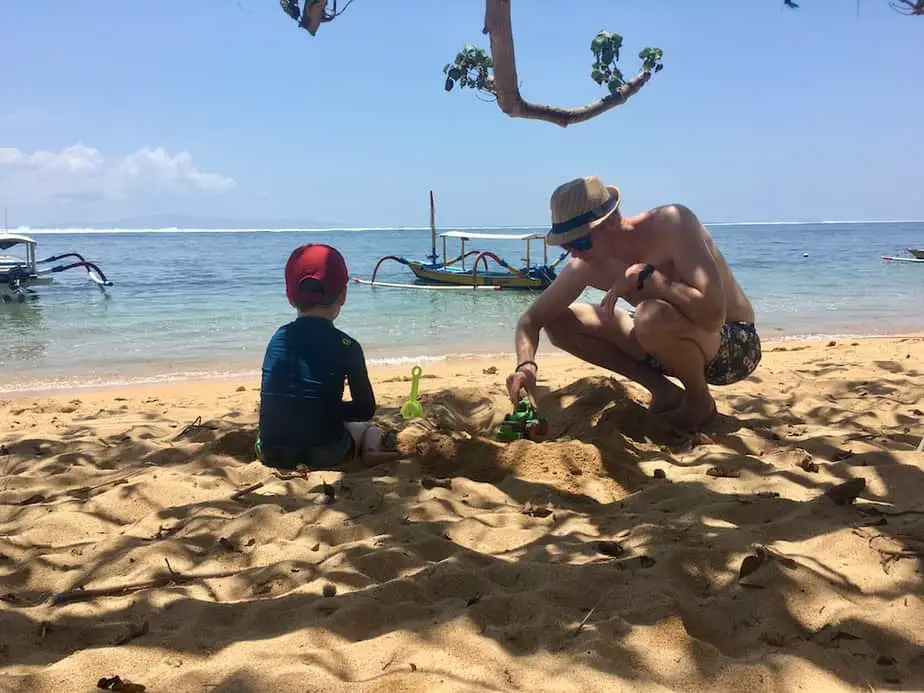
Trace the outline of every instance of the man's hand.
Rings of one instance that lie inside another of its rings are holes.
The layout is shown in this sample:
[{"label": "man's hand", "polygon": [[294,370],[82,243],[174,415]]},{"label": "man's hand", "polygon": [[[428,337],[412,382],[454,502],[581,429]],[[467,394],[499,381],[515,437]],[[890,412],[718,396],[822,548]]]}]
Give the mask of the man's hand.
[{"label": "man's hand", "polygon": [[617,278],[613,283],[601,301],[600,305],[606,316],[611,317],[614,315],[616,304],[619,298],[629,298],[631,293],[635,288],[637,282],[637,278],[633,276],[629,276],[629,269],[626,269],[624,275]]},{"label": "man's hand", "polygon": [[[617,300],[622,298],[635,305],[646,297],[647,285],[652,271],[649,265],[640,263],[629,266],[625,270],[623,276],[617,278],[602,300],[600,305],[607,316],[613,316]],[[643,288],[639,290],[638,285],[640,278],[644,278]]]},{"label": "man's hand", "polygon": [[536,374],[529,367],[525,367],[510,374],[507,378],[506,384],[509,398],[514,404],[518,403],[522,396],[522,392],[524,391],[534,409],[537,405],[536,388]]}]

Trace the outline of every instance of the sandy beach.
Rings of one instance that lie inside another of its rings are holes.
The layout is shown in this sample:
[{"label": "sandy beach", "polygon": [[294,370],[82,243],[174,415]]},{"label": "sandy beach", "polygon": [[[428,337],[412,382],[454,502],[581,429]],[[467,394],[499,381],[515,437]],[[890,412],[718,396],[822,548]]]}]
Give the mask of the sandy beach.
[{"label": "sandy beach", "polygon": [[327,691],[851,691],[924,689],[924,607],[920,558],[924,549],[924,453],[914,451],[924,434],[924,336],[767,344],[760,369],[747,382],[715,390],[721,417],[709,431],[689,439],[666,437],[648,422],[644,390],[565,356],[540,357],[541,408],[551,427],[547,441],[498,443],[491,436],[510,406],[502,386],[511,363],[502,359],[425,364],[420,389],[426,417],[405,422],[396,413],[408,394],[410,367],[373,369],[381,423],[397,429],[402,461],[372,469],[278,477],[254,459],[259,379],[21,396],[0,403],[0,691],[94,691],[101,679],[117,676],[149,691],[241,693]]}]

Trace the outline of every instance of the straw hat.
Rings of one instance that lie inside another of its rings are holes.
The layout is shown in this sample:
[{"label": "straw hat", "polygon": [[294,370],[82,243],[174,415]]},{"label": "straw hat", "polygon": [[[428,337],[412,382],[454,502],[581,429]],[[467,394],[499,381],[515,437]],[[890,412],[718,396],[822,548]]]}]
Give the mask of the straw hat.
[{"label": "straw hat", "polygon": [[601,179],[596,176],[588,176],[564,183],[553,191],[550,202],[551,210],[552,227],[546,237],[547,244],[560,245],[587,235],[609,217],[618,208],[620,200],[620,191],[618,187],[605,185]]}]

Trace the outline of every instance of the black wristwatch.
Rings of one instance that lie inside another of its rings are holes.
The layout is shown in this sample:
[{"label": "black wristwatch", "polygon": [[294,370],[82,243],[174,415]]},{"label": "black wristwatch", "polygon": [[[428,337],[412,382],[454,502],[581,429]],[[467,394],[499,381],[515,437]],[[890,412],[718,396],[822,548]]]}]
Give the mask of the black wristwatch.
[{"label": "black wristwatch", "polygon": [[644,282],[655,272],[656,268],[651,264],[646,264],[645,266],[639,274],[637,280],[637,290],[642,290],[644,287]]}]

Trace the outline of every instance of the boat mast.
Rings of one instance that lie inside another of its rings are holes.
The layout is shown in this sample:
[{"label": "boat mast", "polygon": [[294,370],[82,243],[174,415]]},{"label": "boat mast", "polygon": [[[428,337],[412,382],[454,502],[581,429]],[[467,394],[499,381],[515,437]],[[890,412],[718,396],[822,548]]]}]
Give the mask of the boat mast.
[{"label": "boat mast", "polygon": [[435,210],[434,197],[431,189],[429,193],[430,197],[430,214],[431,236],[431,244],[432,248],[431,253],[431,262],[435,264],[437,259],[436,246]]}]

